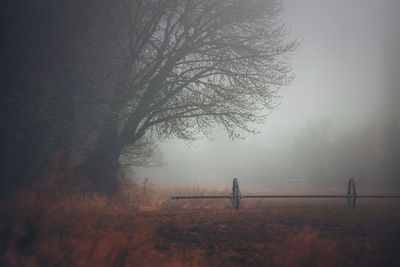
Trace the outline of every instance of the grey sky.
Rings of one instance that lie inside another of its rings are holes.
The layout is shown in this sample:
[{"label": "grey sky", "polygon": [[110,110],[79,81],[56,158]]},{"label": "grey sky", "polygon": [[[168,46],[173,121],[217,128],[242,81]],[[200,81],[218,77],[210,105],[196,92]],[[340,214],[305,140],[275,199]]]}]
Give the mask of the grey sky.
[{"label": "grey sky", "polygon": [[[398,72],[397,64],[388,64],[398,51],[400,24],[397,18],[400,11],[398,1],[394,0],[377,1],[373,0],[284,0],[283,21],[291,31],[290,38],[301,40],[301,44],[295,55],[293,61],[293,70],[296,77],[291,85],[281,90],[282,98],[280,108],[272,113],[265,124],[257,125],[260,134],[254,136],[250,135],[244,140],[230,140],[225,133],[215,129],[214,142],[204,138],[190,144],[177,140],[170,140],[159,144],[164,157],[162,166],[150,168],[135,168],[135,178],[140,180],[147,177],[154,183],[181,183],[190,184],[194,182],[204,185],[229,185],[233,177],[238,177],[243,181],[258,183],[263,172],[269,171],[262,169],[264,158],[273,155],[274,164],[285,166],[285,157],[275,157],[292,144],[298,132],[321,121],[328,122],[335,131],[340,132],[359,127],[371,121],[378,121],[384,117],[390,97],[389,93],[392,89],[390,78]],[[265,175],[265,181],[273,183],[273,179]],[[397,101],[392,102],[393,106]]]}]

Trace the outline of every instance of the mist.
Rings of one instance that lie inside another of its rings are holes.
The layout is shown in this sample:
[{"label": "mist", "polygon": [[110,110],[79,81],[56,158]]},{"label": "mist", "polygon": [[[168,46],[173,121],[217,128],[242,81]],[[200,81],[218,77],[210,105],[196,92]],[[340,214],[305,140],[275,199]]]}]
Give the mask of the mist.
[{"label": "mist", "polygon": [[159,150],[162,155],[162,161],[151,167],[134,167],[133,179],[141,181],[146,178],[156,184],[197,184],[202,186],[229,187],[232,179],[238,177],[242,188],[254,188],[267,187],[291,190],[298,188],[344,188],[347,180],[353,178],[361,189],[375,188],[386,189],[400,188],[399,170],[400,155],[399,132],[400,119],[399,98],[399,85],[400,62],[398,50],[400,43],[398,11],[399,7],[398,1],[305,1],[285,0],[284,5],[283,20],[290,31],[289,38],[298,39],[301,43],[293,58],[293,71],[296,76],[290,85],[282,90],[279,107],[270,114],[265,124],[252,125],[259,133],[254,135],[247,134],[246,138],[232,140],[221,129],[215,128],[209,137],[200,136],[193,142],[171,139],[159,143]]},{"label": "mist", "polygon": [[0,266],[400,266],[400,33],[400,0],[78,0],[5,0],[0,17],[1,41],[0,142]]}]

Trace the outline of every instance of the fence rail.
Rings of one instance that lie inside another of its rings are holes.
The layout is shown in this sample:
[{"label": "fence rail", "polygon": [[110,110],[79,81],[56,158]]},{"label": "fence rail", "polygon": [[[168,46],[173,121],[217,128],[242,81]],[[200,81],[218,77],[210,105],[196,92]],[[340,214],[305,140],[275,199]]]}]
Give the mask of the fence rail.
[{"label": "fence rail", "polygon": [[274,198],[344,198],[348,200],[348,207],[354,209],[356,206],[356,200],[359,198],[400,198],[400,195],[357,195],[356,190],[355,183],[353,179],[349,179],[347,194],[340,195],[326,194],[312,194],[290,195],[241,195],[238,183],[238,179],[234,177],[233,181],[232,192],[230,196],[224,195],[215,195],[203,196],[199,195],[195,196],[171,196],[171,199],[177,200],[184,199],[231,199],[233,208],[238,210],[240,206],[240,199],[248,199],[265,198],[269,199]]}]

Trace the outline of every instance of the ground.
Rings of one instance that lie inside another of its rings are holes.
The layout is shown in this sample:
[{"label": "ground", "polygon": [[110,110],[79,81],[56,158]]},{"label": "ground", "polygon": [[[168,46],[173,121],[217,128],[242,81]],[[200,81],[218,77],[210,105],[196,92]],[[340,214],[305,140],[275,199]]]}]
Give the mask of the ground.
[{"label": "ground", "polygon": [[160,207],[140,208],[130,208],[99,197],[80,197],[60,198],[53,201],[35,198],[3,203],[1,210],[1,244],[0,265],[7,266],[243,266],[400,266],[400,200],[359,200],[358,206],[353,210],[347,208],[346,200],[284,200],[242,201],[243,208],[238,211],[231,209],[228,200],[216,200],[218,205],[198,208],[198,202],[165,200]]}]

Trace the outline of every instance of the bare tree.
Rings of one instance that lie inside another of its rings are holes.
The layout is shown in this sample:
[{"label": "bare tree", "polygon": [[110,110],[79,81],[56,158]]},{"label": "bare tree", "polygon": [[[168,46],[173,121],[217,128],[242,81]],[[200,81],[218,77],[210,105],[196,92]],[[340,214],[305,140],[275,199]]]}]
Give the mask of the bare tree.
[{"label": "bare tree", "polygon": [[[276,104],[279,88],[287,84],[291,78],[289,65],[290,55],[296,46],[296,42],[286,41],[286,33],[280,18],[281,2],[277,0],[120,0],[42,1],[38,3],[25,0],[7,1],[9,14],[3,18],[6,39],[2,51],[6,60],[4,66],[7,76],[1,102],[2,116],[6,120],[1,143],[8,144],[11,137],[24,151],[26,146],[22,142],[32,144],[27,162],[37,158],[37,151],[48,150],[48,156],[61,145],[86,154],[86,160],[77,168],[102,188],[115,186],[113,178],[119,166],[119,160],[142,165],[150,154],[155,140],[172,136],[187,139],[195,138],[199,133],[207,134],[211,126],[217,125],[225,129],[233,137],[237,137],[241,132],[252,131],[249,122],[261,122]],[[14,146],[10,144],[3,158],[7,159]],[[28,169],[16,164],[14,169]],[[129,155],[136,158],[128,161]],[[16,131],[23,133],[16,136]]]},{"label": "bare tree", "polygon": [[112,116],[105,120],[105,125],[110,125],[110,131],[105,131],[97,140],[96,147],[81,168],[88,176],[98,180],[103,176],[106,181],[118,167],[118,159],[125,147],[134,144],[144,136],[151,132],[161,138],[175,136],[179,138],[190,139],[200,132],[207,133],[211,125],[220,125],[233,137],[238,137],[240,130],[249,131],[248,123],[263,121],[269,110],[275,106],[279,88],[287,84],[291,79],[289,61],[291,52],[297,47],[297,42],[285,40],[286,33],[279,16],[282,9],[281,2],[273,0],[151,0],[121,1],[125,11],[124,18],[114,25],[115,39],[123,56],[115,65],[114,78],[114,87],[106,94],[114,94],[120,100],[109,102],[109,110],[119,116]]}]

